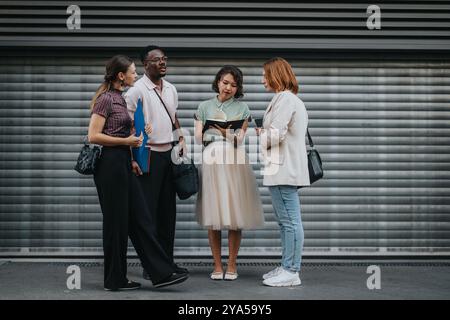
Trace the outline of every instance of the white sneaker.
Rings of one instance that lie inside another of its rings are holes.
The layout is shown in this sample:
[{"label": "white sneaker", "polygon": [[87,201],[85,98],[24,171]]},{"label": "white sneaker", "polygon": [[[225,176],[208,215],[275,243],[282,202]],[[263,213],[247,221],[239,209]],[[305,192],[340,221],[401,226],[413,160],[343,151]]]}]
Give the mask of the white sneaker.
[{"label": "white sneaker", "polygon": [[289,272],[283,269],[282,270],[277,276],[275,276],[267,279],[263,281],[263,284],[268,286],[277,287],[296,286],[301,284],[301,280],[300,280],[298,272],[294,273]]},{"label": "white sneaker", "polygon": [[261,277],[265,280],[274,276],[276,276],[280,274],[283,269],[281,266],[278,267],[272,270],[267,273],[266,273]]}]

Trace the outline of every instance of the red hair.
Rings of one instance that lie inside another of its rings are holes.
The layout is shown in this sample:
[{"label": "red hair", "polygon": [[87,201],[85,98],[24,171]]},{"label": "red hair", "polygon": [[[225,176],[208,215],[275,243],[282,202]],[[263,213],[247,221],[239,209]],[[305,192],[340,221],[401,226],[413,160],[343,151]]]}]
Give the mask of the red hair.
[{"label": "red hair", "polygon": [[298,83],[292,68],[290,64],[284,59],[279,57],[276,57],[271,59],[264,63],[263,67],[265,72],[265,77],[270,87],[277,92],[286,90],[290,90],[292,93],[297,94],[298,92]]}]

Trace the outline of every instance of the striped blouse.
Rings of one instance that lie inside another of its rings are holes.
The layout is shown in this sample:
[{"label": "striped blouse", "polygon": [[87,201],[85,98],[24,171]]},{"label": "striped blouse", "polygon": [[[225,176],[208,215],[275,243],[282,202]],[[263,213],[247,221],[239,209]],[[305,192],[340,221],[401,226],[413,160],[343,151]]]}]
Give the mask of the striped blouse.
[{"label": "striped blouse", "polygon": [[106,119],[102,133],[110,136],[119,137],[127,137],[131,135],[132,121],[128,113],[126,102],[122,95],[121,91],[117,90],[110,90],[100,95],[97,99],[93,108],[92,113],[98,114]]}]

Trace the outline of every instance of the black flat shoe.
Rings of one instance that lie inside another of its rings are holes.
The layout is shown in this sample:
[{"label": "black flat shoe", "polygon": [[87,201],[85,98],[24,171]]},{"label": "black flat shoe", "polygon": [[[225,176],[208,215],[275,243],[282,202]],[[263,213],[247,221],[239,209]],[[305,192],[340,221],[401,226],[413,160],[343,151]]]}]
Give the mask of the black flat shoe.
[{"label": "black flat shoe", "polygon": [[180,274],[188,274],[189,272],[190,271],[186,268],[181,267],[175,264],[174,267],[174,272]]},{"label": "black flat shoe", "polygon": [[[174,273],[181,274],[187,274],[189,273],[188,269],[179,267],[175,265],[174,266]],[[142,275],[145,280],[151,280],[151,279],[148,273],[147,273],[144,268],[143,271]]]},{"label": "black flat shoe", "polygon": [[188,274],[184,273],[181,274],[177,273],[172,273],[171,276],[170,276],[163,280],[159,282],[155,282],[153,283],[154,287],[159,288],[171,285],[177,284],[183,282],[189,278]]},{"label": "black flat shoe", "polygon": [[124,286],[117,288],[109,288],[105,287],[104,290],[109,291],[120,291],[135,290],[141,288],[141,284],[137,282],[131,281],[129,280]]}]

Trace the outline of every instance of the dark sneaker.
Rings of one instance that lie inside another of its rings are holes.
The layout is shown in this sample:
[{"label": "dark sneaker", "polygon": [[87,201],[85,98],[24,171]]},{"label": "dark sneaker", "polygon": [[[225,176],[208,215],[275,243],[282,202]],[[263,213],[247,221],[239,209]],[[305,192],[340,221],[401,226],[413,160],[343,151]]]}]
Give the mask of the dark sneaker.
[{"label": "dark sneaker", "polygon": [[183,282],[189,278],[188,274],[184,273],[181,274],[177,273],[172,273],[171,276],[170,276],[163,280],[162,281],[153,283],[154,287],[159,288],[166,286],[177,284]]},{"label": "dark sneaker", "polygon": [[[187,274],[189,273],[188,269],[179,267],[176,265],[174,265],[174,272],[178,274]],[[150,276],[149,275],[144,268],[143,271],[142,275],[145,280],[151,280]]]},{"label": "dark sneaker", "polygon": [[104,290],[109,291],[118,291],[135,290],[141,288],[141,284],[136,282],[132,281],[129,280],[124,286],[117,288],[106,288],[105,286]]},{"label": "dark sneaker", "polygon": [[186,268],[181,267],[176,264],[174,264],[174,272],[180,274],[188,274],[189,272],[190,271]]}]

